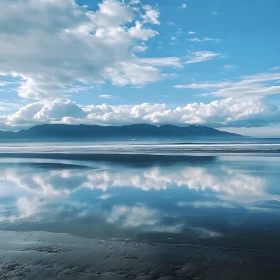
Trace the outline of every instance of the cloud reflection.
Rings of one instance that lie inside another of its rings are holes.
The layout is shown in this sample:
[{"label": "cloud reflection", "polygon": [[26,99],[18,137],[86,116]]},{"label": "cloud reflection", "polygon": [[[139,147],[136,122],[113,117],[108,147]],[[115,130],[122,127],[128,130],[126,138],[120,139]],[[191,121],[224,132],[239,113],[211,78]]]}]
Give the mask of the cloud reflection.
[{"label": "cloud reflection", "polygon": [[149,208],[142,204],[137,204],[137,205],[130,207],[124,205],[114,206],[113,207],[107,218],[107,222],[110,223],[115,224],[121,227],[128,228],[141,228],[145,231],[150,232],[154,232],[177,233],[181,233],[184,227],[184,223],[177,223],[170,225],[164,225],[162,221],[164,214],[160,211],[156,209]]},{"label": "cloud reflection", "polygon": [[[161,218],[168,215],[165,210],[149,206],[137,201],[137,195],[133,199],[135,205],[128,205],[118,202],[118,197],[125,195],[124,188],[128,188],[146,192],[162,191],[172,189],[178,189],[198,193],[204,200],[185,201],[183,195],[189,194],[184,192],[182,196],[174,202],[177,207],[212,208],[221,207],[230,208],[241,206],[248,209],[258,202],[273,198],[267,191],[267,180],[248,171],[223,164],[196,166],[186,165],[141,167],[108,165],[99,169],[87,168],[52,168],[50,164],[48,168],[38,168],[33,164],[32,166],[8,165],[0,170],[0,199],[5,203],[1,209],[0,222],[6,221],[10,222],[31,217],[42,218],[44,213],[51,210],[55,212],[64,211],[61,201],[67,201],[68,208],[78,204],[83,206],[79,208],[78,217],[84,217],[92,214],[92,207],[100,207],[109,201],[113,201],[109,209],[101,211],[105,221],[109,224],[116,224],[120,227],[127,228],[133,228],[144,227],[148,230],[162,232],[180,232],[184,225],[180,223],[175,223],[170,226],[163,223]],[[84,191],[93,193],[92,201],[82,203],[75,197]],[[200,235],[205,235],[207,231],[197,230]],[[158,196],[163,196],[163,192],[158,192]]]}]

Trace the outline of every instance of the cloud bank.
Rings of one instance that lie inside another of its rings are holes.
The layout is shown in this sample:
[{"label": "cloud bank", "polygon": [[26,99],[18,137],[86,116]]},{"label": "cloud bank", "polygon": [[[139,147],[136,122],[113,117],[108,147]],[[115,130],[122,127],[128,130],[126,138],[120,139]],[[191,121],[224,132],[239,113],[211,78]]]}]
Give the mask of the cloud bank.
[{"label": "cloud bank", "polygon": [[47,123],[84,124],[111,125],[121,125],[137,123],[163,124],[167,123],[181,125],[195,124],[202,125],[210,125],[216,127],[242,127],[247,126],[256,127],[279,123],[280,117],[280,111],[276,106],[268,104],[259,99],[249,99],[237,100],[228,98],[208,103],[192,103],[181,106],[173,107],[164,103],[153,104],[145,103],[134,105],[109,105],[107,104],[82,106],[70,100],[64,99],[48,100],[36,102],[23,107],[14,113],[0,117],[0,129],[9,130],[16,130],[30,127],[35,125]]}]

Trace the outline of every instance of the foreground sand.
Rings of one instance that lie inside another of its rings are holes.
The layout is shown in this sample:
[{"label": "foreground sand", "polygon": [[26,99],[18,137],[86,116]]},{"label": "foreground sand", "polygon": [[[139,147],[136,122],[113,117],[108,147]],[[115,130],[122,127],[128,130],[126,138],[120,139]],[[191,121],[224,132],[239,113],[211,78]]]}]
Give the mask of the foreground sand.
[{"label": "foreground sand", "polygon": [[156,279],[166,280],[185,279],[191,280],[208,279],[224,279],[228,280],[235,279],[280,279],[280,253],[240,249],[219,248],[188,245],[176,245],[128,242],[93,240],[76,237],[66,234],[59,234],[40,232],[18,232],[0,231],[0,279],[93,279],[104,280],[137,279],[141,280]]}]

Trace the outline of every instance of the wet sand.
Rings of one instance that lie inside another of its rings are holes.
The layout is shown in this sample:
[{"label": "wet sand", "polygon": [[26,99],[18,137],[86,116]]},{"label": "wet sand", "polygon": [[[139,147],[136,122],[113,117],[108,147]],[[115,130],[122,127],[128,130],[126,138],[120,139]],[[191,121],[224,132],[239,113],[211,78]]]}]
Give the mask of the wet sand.
[{"label": "wet sand", "polygon": [[0,231],[0,279],[89,279],[108,280],[131,279],[151,280],[155,279],[164,280],[182,279],[193,280],[244,279],[280,279],[280,253],[256,250],[210,247],[202,246],[128,242],[86,239],[65,234],[61,234],[41,232],[22,232]]}]

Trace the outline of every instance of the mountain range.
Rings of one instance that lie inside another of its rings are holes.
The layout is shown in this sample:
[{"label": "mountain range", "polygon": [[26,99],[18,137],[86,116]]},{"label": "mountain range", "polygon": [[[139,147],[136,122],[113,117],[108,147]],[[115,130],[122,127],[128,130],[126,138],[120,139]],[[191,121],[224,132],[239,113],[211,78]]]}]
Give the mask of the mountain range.
[{"label": "mountain range", "polygon": [[4,131],[0,131],[0,139],[70,139],[92,139],[121,140],[161,138],[194,138],[238,138],[242,136],[240,135],[221,131],[210,127],[193,125],[183,127],[174,125],[164,125],[158,126],[147,124],[137,124],[122,126],[109,126],[87,125],[48,124],[44,124],[42,125],[38,125],[26,130],[21,130],[16,132]]}]

